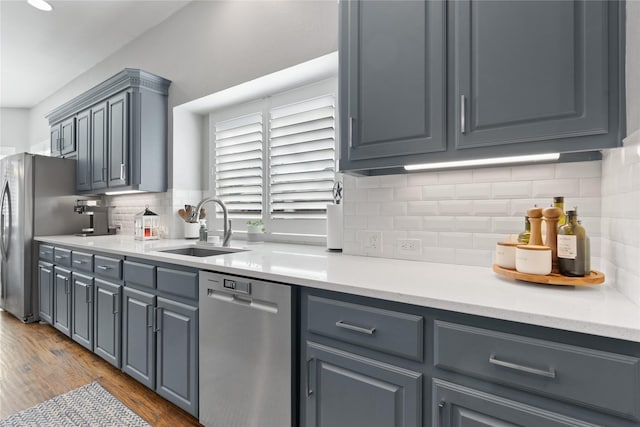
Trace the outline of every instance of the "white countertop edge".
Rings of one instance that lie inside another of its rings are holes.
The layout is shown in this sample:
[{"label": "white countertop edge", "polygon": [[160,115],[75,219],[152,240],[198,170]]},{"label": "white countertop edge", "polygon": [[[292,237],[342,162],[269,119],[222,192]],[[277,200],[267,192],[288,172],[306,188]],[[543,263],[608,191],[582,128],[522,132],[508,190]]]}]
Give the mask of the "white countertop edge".
[{"label": "white countertop edge", "polygon": [[[333,291],[456,312],[576,332],[626,340],[640,343],[640,307],[609,286],[593,295],[578,293],[577,305],[587,302],[596,304],[603,294],[610,307],[600,315],[593,315],[588,307],[583,308],[586,314],[591,315],[591,319],[582,320],[580,311],[571,314],[548,307],[533,309],[527,307],[511,308],[497,302],[486,296],[476,299],[472,296],[447,295],[435,288],[430,296],[428,287],[421,288],[419,293],[411,291],[411,286],[398,289],[389,289],[387,285],[381,287],[382,280],[371,286],[350,282],[348,275],[337,280],[312,278],[266,271],[268,262],[250,262],[251,266],[230,266],[224,264],[233,260],[234,254],[221,255],[211,258],[189,258],[185,256],[157,253],[156,249],[194,245],[195,241],[181,240],[159,240],[144,243],[121,236],[115,245],[103,237],[44,236],[35,238],[39,241],[84,249],[96,252],[133,257],[159,262],[182,265],[194,268],[270,281]],[[284,248],[288,251],[299,249],[303,258],[305,252],[315,253],[311,257],[335,261],[341,264],[381,263],[388,266],[409,267],[419,266],[462,275],[486,276],[487,268],[444,264],[422,263],[411,261],[352,256],[323,252],[322,248],[299,245],[266,244],[262,246],[248,245],[244,242],[233,242],[236,247],[247,246],[259,260],[270,256],[269,250]],[[527,296],[529,292],[537,291],[536,297],[540,297],[538,288],[520,286],[521,292],[517,287],[519,282],[508,288],[511,294]],[[487,292],[496,292],[494,284],[508,283],[511,279],[500,278],[491,273],[496,280],[480,278],[485,282],[492,280]],[[556,297],[570,301],[572,296],[559,291]],[[458,283],[458,288],[452,286],[454,292],[463,290]],[[611,319],[611,312],[616,313],[615,318]],[[309,273],[320,273],[320,269]],[[142,245],[146,248],[136,250]]]}]

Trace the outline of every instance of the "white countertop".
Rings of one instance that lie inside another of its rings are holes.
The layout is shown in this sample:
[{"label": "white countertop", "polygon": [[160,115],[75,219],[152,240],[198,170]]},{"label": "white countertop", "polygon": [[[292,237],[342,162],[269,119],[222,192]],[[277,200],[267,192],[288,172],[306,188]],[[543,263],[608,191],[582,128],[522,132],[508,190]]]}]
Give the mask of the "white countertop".
[{"label": "white countertop", "polygon": [[611,286],[575,287],[540,285],[500,278],[489,268],[346,255],[327,252],[323,247],[272,243],[250,244],[244,241],[232,241],[232,247],[249,249],[248,251],[201,258],[157,252],[158,249],[194,245],[194,241],[178,240],[135,241],[132,236],[110,236],[88,237],[66,236],[45,236],[35,240],[94,251],[142,258],[194,267],[207,270],[359,295],[548,327],[640,342],[640,308]]}]

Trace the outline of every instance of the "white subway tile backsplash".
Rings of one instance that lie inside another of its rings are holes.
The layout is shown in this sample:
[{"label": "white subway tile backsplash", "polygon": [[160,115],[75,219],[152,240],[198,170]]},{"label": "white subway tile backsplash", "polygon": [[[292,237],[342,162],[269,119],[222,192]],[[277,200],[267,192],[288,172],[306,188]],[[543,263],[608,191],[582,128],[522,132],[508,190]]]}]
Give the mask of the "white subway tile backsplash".
[{"label": "white subway tile backsplash", "polygon": [[532,183],[529,181],[516,181],[514,182],[506,182],[492,183],[492,194],[493,198],[504,199],[511,199],[531,197],[532,191]]},{"label": "white subway tile backsplash", "polygon": [[455,223],[454,230],[462,232],[485,233],[491,232],[491,218],[487,217],[479,217],[473,216],[471,217],[458,217],[455,219]]},{"label": "white subway tile backsplash", "polygon": [[394,218],[393,226],[397,230],[418,230],[422,229],[423,223],[423,216],[399,216]]},{"label": "white subway tile backsplash", "polygon": [[511,200],[511,207],[509,215],[522,217],[525,216],[528,210],[535,207],[544,207],[548,206],[552,203],[552,199],[548,198],[532,199],[526,198],[528,199],[515,199]]},{"label": "white subway tile backsplash", "polygon": [[471,170],[458,170],[454,171],[438,172],[438,184],[449,184],[472,183],[473,181],[473,175]]},{"label": "white subway tile backsplash", "polygon": [[408,238],[420,239],[422,242],[422,247],[436,247],[438,244],[438,233],[429,231],[415,231],[411,230],[411,231],[406,232]]},{"label": "white subway tile backsplash", "polygon": [[578,215],[578,219],[581,219],[581,217],[593,217],[595,216],[600,217],[601,213],[601,198],[566,198],[564,207],[567,211],[577,207]]},{"label": "white subway tile backsplash", "polygon": [[510,200],[473,200],[473,212],[478,215],[506,216],[509,215],[510,209]]},{"label": "white subway tile backsplash", "polygon": [[401,215],[407,215],[408,209],[408,202],[391,202],[387,203],[380,203],[380,214],[385,215],[394,215],[392,216]]},{"label": "white subway tile backsplash", "polygon": [[455,263],[457,264],[477,266],[490,266],[492,263],[493,252],[488,250],[477,250],[459,249],[455,249]]},{"label": "white subway tile backsplash", "polygon": [[601,197],[601,178],[597,177],[598,178],[586,178],[580,179],[580,197]]},{"label": "white subway tile backsplash", "polygon": [[555,178],[586,178],[601,177],[601,161],[589,161],[587,162],[564,163],[555,165]]},{"label": "white subway tile backsplash", "polygon": [[343,226],[345,229],[362,230],[367,229],[367,224],[366,217],[352,216],[344,216],[343,221]]},{"label": "white subway tile backsplash", "polygon": [[371,188],[367,190],[367,200],[371,202],[389,202],[393,201],[393,188]]},{"label": "white subway tile backsplash", "polygon": [[576,197],[580,195],[580,183],[579,179],[556,179],[552,180],[539,180],[533,181],[532,197],[546,197],[551,198],[555,196]]},{"label": "white subway tile backsplash", "polygon": [[422,187],[422,200],[440,200],[455,199],[455,185],[431,185]]},{"label": "white subway tile backsplash", "polygon": [[470,200],[445,200],[438,202],[438,210],[439,214],[444,215],[473,215],[473,202]]},{"label": "white subway tile backsplash", "polygon": [[473,248],[473,233],[446,232],[441,232],[438,237],[439,246],[444,248],[469,249]]},{"label": "white subway tile backsplash", "polygon": [[406,207],[407,205],[407,214],[412,215],[438,215],[438,201],[408,201]]},{"label": "white subway tile backsplash", "polygon": [[365,177],[359,177],[356,182],[356,188],[361,189],[377,188],[380,187],[380,177],[378,176],[367,176]]},{"label": "white subway tile backsplash", "polygon": [[395,187],[393,188],[403,187],[407,185],[407,176],[404,174],[395,174],[393,175],[380,176],[380,182],[379,186],[382,187]]},{"label": "white subway tile backsplash", "polygon": [[472,171],[473,178],[473,182],[477,183],[482,182],[492,182],[509,181],[512,179],[511,168],[507,167],[501,168],[495,168],[477,169]]},{"label": "white subway tile backsplash", "polygon": [[352,189],[350,190],[344,189],[343,193],[343,197],[345,201],[348,200],[352,202],[359,202],[366,201],[367,199],[367,190]]},{"label": "white subway tile backsplash", "polygon": [[388,216],[367,216],[367,229],[374,230],[394,230],[394,217]]},{"label": "white subway tile backsplash", "polygon": [[523,218],[513,217],[497,217],[492,219],[492,232],[496,233],[513,234],[518,234],[524,230],[524,222]]},{"label": "white subway tile backsplash", "polygon": [[423,229],[426,231],[455,231],[455,217],[451,216],[424,216],[423,219]]},{"label": "white subway tile backsplash", "polygon": [[504,235],[500,234],[482,233],[473,233],[473,248],[476,249],[495,251],[496,243],[504,241]]},{"label": "white subway tile backsplash", "polygon": [[407,187],[394,188],[394,193],[395,191],[394,197],[396,201],[402,201],[421,200],[422,196],[422,188],[418,186],[409,186]]},{"label": "white subway tile backsplash", "polygon": [[491,196],[491,183],[474,183],[472,184],[460,184],[456,185],[456,199],[489,199]]},{"label": "white subway tile backsplash", "polygon": [[433,172],[425,172],[421,173],[415,173],[407,175],[407,186],[417,186],[434,185],[438,183],[438,177],[437,173]]},{"label": "white subway tile backsplash", "polygon": [[440,263],[455,264],[455,249],[451,248],[435,247],[423,247],[422,254],[422,260],[428,262]]},{"label": "white subway tile backsplash", "polygon": [[529,165],[514,167],[512,169],[512,180],[515,181],[532,180],[549,179],[553,179],[555,176],[555,164],[541,164],[539,165]]},{"label": "white subway tile backsplash", "polygon": [[381,210],[381,203],[377,202],[364,202],[356,204],[355,210],[356,215],[365,216],[379,215]]}]

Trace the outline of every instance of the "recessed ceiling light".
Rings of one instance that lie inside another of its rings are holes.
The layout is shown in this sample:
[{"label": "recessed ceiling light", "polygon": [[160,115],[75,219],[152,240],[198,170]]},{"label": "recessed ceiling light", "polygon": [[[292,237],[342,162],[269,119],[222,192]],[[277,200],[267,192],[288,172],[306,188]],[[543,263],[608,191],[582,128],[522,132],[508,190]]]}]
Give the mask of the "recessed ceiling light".
[{"label": "recessed ceiling light", "polygon": [[458,161],[444,162],[425,164],[405,165],[404,167],[406,171],[418,170],[441,169],[478,166],[492,165],[516,163],[542,161],[547,161],[558,160],[561,154],[557,153],[547,153],[549,154],[529,155],[495,158],[480,159],[472,160]]},{"label": "recessed ceiling light", "polygon": [[54,8],[47,1],[43,0],[27,0],[28,4],[40,10],[45,11],[50,11]]}]

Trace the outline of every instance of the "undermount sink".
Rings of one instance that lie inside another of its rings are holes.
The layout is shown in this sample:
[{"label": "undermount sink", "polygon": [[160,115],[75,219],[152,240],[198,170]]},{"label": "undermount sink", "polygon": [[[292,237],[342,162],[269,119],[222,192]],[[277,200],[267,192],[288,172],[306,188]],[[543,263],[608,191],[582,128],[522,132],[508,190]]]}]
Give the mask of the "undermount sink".
[{"label": "undermount sink", "polygon": [[188,247],[169,249],[158,250],[158,252],[168,253],[182,255],[197,257],[206,257],[246,251],[242,249],[228,248],[217,247],[217,248],[198,247],[194,246],[190,246]]}]

